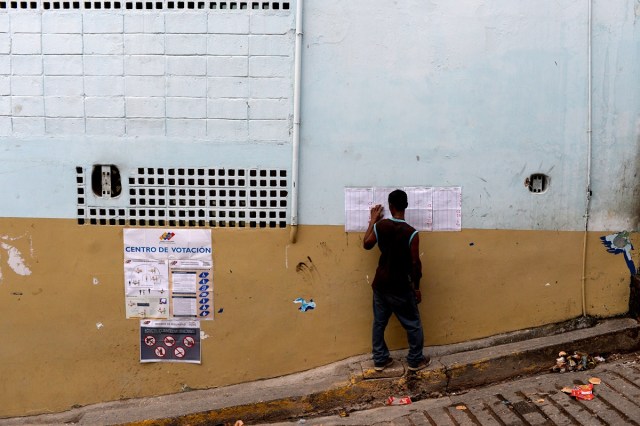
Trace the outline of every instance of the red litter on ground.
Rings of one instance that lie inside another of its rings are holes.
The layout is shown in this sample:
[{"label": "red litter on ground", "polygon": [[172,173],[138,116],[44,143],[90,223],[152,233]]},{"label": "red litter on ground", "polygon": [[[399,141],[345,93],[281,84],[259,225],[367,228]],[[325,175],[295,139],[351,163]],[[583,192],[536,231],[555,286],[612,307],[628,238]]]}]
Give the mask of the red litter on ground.
[{"label": "red litter on ground", "polygon": [[388,405],[407,405],[412,403],[411,398],[407,396],[408,397],[395,397],[391,396],[386,400],[385,404]]},{"label": "red litter on ground", "polygon": [[571,391],[571,396],[576,397],[576,399],[585,400],[590,400],[594,399],[593,391],[593,387],[592,383],[587,385],[579,385],[574,387]]}]

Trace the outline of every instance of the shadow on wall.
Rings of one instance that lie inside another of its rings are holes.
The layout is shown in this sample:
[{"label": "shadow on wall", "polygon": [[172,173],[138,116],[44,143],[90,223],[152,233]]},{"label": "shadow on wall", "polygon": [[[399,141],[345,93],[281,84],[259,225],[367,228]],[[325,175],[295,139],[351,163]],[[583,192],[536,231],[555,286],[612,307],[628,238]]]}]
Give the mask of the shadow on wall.
[{"label": "shadow on wall", "polygon": [[635,158],[629,162],[632,171],[631,176],[633,176],[632,182],[629,183],[632,187],[632,199],[630,204],[632,207],[632,211],[628,212],[629,216],[632,218],[631,229],[637,230],[640,225],[640,179],[638,176],[640,169],[640,119],[639,117],[636,129],[637,137]]}]

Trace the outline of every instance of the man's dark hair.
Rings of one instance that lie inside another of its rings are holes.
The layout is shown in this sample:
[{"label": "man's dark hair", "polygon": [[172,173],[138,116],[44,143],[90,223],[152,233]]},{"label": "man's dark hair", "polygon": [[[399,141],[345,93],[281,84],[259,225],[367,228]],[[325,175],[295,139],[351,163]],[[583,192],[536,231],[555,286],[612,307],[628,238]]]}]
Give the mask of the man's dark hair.
[{"label": "man's dark hair", "polygon": [[389,205],[391,205],[396,209],[400,211],[404,211],[408,205],[407,196],[406,192],[401,190],[397,189],[390,193],[388,197],[388,201]]}]

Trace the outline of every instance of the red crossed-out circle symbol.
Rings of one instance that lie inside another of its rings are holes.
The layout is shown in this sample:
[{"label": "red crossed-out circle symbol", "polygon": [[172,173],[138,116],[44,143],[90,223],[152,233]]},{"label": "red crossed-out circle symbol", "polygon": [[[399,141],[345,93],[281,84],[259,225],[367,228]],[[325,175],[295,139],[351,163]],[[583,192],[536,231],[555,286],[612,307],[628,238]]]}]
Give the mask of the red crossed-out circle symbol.
[{"label": "red crossed-out circle symbol", "polygon": [[151,346],[155,345],[156,342],[155,337],[151,336],[145,336],[144,341],[144,342],[147,346]]},{"label": "red crossed-out circle symbol", "polygon": [[155,350],[155,352],[156,356],[160,357],[164,357],[166,355],[166,351],[165,348],[161,347],[157,347]]},{"label": "red crossed-out circle symbol", "polygon": [[164,344],[169,347],[174,346],[176,342],[174,337],[170,336],[166,336],[164,339]]},{"label": "red crossed-out circle symbol", "polygon": [[180,347],[176,347],[174,350],[174,355],[178,358],[183,358],[186,354],[186,352],[184,348]]},{"label": "red crossed-out circle symbol", "polygon": [[186,336],[183,340],[184,345],[188,348],[190,348],[194,346],[195,344],[195,340],[194,338],[190,336]]}]

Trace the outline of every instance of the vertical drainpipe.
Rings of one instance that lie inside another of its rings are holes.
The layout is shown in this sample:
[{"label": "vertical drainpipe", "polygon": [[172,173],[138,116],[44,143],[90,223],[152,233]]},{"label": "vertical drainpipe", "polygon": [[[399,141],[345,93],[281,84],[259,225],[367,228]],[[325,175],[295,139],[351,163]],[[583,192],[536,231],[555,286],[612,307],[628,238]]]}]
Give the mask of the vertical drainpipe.
[{"label": "vertical drainpipe", "polygon": [[295,40],[294,67],[294,85],[293,92],[294,102],[293,109],[292,166],[291,197],[291,218],[290,243],[295,243],[296,241],[298,226],[298,195],[299,181],[298,183],[299,159],[300,129],[300,92],[301,70],[302,32],[302,16],[303,0],[296,0],[296,7]]},{"label": "vertical drainpipe", "polygon": [[591,171],[592,149],[592,18],[592,6],[593,0],[587,0],[588,6],[588,82],[587,141],[587,170],[586,201],[584,218],[585,218],[584,228],[583,245],[582,279],[581,284],[582,308],[582,315],[586,317],[586,275],[587,253],[587,240],[589,220],[590,204],[592,195],[591,186]]}]

